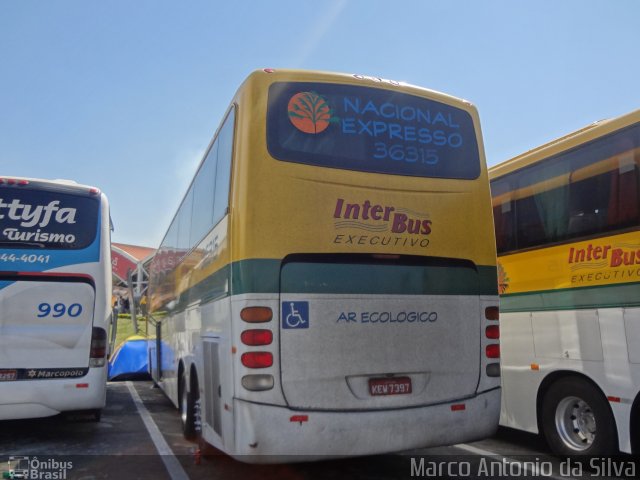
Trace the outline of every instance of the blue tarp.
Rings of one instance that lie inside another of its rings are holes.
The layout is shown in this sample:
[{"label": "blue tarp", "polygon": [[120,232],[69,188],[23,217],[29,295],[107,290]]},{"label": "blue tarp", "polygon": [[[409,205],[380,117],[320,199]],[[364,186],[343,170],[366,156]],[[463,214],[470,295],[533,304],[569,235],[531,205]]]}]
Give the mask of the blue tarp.
[{"label": "blue tarp", "polygon": [[139,336],[130,337],[115,349],[114,353],[109,360],[108,369],[108,380],[119,380],[137,378],[148,378],[148,361],[147,346],[148,340]]}]

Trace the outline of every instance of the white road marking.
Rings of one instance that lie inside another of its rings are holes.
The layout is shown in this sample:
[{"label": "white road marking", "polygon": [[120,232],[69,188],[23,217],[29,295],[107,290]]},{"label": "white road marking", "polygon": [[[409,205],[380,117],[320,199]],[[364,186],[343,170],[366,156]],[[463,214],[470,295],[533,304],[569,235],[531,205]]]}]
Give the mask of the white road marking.
[{"label": "white road marking", "polygon": [[138,411],[149,434],[172,480],[189,480],[189,478],[171,449],[165,440],[159,429],[149,413],[132,383],[128,380],[126,384]]},{"label": "white road marking", "polygon": [[[530,475],[534,476],[539,473],[531,470],[527,464],[528,462],[522,462],[491,451],[465,444],[457,444],[452,447],[464,450],[473,454],[483,456],[496,457],[510,464],[519,464],[522,466],[522,470],[527,472]],[[578,480],[571,477],[565,476],[557,476],[553,475],[544,477],[557,480]]]}]

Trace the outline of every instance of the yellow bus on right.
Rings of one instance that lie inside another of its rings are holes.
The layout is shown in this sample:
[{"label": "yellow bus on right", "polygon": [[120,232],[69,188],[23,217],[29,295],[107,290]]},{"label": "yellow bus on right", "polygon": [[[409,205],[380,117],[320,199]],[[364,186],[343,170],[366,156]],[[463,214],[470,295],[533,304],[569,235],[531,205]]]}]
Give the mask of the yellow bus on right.
[{"label": "yellow bus on right", "polygon": [[542,432],[552,450],[561,455],[606,455],[618,452],[637,453],[640,445],[640,109],[619,118],[598,122],[493,167],[490,171],[493,211],[496,233],[501,319],[502,425],[534,433]]}]

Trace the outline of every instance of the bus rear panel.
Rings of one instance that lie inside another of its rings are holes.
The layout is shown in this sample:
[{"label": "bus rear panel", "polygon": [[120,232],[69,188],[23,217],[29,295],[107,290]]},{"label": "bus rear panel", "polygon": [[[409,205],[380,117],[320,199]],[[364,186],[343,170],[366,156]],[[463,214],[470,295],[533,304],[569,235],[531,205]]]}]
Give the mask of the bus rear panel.
[{"label": "bus rear panel", "polygon": [[[279,71],[253,73],[238,92],[229,115],[235,123],[228,209],[223,219],[181,257],[177,268],[163,270],[153,305],[167,317],[159,347],[172,353],[158,356],[163,370],[160,383],[179,406],[183,388],[197,387],[203,439],[245,461],[264,462],[380,453],[473,440],[488,436],[496,429],[499,415],[498,340],[487,336],[487,327],[497,326],[497,284],[489,189],[477,115],[472,105],[432,91],[350,75]],[[198,196],[198,181],[212,155],[210,148],[176,217]],[[194,339],[191,351],[181,351],[180,338]],[[169,284],[180,294],[163,296]],[[169,247],[161,260],[171,257]],[[192,212],[202,210],[192,202]]]},{"label": "bus rear panel", "polygon": [[98,419],[100,409],[104,406],[106,391],[106,332],[109,319],[110,278],[109,236],[104,234],[104,225],[109,226],[107,201],[97,190],[67,182],[54,182],[31,179],[1,179],[0,185],[0,356],[0,419],[12,419],[51,416],[64,411],[90,410]]}]

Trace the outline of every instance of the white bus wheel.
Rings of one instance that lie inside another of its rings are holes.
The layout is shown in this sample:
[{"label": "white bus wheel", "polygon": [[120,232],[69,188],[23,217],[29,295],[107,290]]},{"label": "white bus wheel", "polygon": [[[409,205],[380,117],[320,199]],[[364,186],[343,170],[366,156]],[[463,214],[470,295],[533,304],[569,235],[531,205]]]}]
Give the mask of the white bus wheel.
[{"label": "white bus wheel", "polygon": [[553,452],[560,455],[608,455],[617,452],[617,439],[615,422],[606,398],[594,387],[585,380],[575,377],[570,377],[554,382],[544,396],[542,408],[542,424],[545,437]]}]

